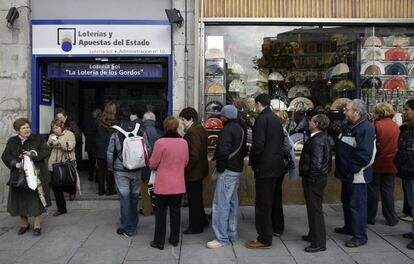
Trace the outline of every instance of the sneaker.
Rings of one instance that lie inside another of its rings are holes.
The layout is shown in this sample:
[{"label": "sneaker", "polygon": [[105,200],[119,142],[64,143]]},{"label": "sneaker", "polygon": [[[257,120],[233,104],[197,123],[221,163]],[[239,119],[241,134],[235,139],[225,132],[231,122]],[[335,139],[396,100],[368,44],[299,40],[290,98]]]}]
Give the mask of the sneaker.
[{"label": "sneaker", "polygon": [[117,228],[116,232],[118,233],[116,234],[122,235],[129,238],[132,236],[130,235],[129,235],[121,228]]},{"label": "sneaker", "polygon": [[281,234],[279,233],[273,232],[273,236],[277,237],[281,237]]},{"label": "sneaker", "polygon": [[402,215],[398,217],[400,218],[399,219],[403,221],[409,222],[413,222],[413,217],[412,217],[408,215]]},{"label": "sneaker", "polygon": [[223,244],[217,240],[213,240],[211,241],[206,244],[207,248],[212,249],[216,249],[224,246],[224,244]]}]

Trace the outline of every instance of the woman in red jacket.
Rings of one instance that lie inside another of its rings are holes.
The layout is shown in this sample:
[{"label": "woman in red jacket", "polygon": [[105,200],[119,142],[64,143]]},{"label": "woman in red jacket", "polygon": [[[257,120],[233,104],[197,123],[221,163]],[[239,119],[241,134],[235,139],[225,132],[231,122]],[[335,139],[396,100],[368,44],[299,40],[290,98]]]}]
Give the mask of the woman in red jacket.
[{"label": "woman in red jacket", "polygon": [[178,119],[171,117],[167,117],[163,123],[165,136],[159,139],[155,142],[150,162],[150,168],[156,171],[156,176],[154,184],[154,192],[156,196],[155,201],[155,227],[154,240],[150,242],[150,246],[162,250],[164,247],[166,231],[166,218],[167,210],[169,207],[170,213],[170,232],[169,243],[174,246],[177,246],[179,241],[181,204],[182,195],[185,191],[184,171],[189,161],[188,146],[186,141],[176,132],[179,125]]},{"label": "woman in red jacket", "polygon": [[395,211],[394,204],[394,184],[397,171],[394,161],[398,148],[398,140],[400,131],[398,126],[392,119],[395,113],[391,104],[383,102],[376,105],[374,109],[374,113],[377,117],[375,123],[377,146],[377,152],[374,164],[373,163],[374,178],[372,182],[368,184],[368,224],[374,225],[377,213],[379,197],[381,193],[382,208],[383,214],[388,225],[393,226],[398,223],[398,218]]}]

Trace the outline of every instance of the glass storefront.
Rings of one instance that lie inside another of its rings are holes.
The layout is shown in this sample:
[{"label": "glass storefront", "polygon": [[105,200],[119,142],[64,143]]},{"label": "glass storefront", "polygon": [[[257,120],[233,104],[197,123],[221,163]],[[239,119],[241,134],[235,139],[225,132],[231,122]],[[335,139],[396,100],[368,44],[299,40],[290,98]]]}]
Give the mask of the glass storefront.
[{"label": "glass storefront", "polygon": [[261,93],[267,93],[272,97],[272,107],[287,110],[290,118],[288,128],[291,135],[299,141],[303,138],[303,120],[315,113],[325,113],[332,119],[330,133],[334,139],[340,128],[343,108],[350,99],[361,98],[366,101],[370,111],[377,102],[387,101],[393,104],[397,111],[401,111],[405,100],[414,96],[414,27],[302,26],[286,26],[214,25],[206,25],[204,40],[204,79],[203,96],[204,120],[210,129],[219,128],[207,122],[218,112],[224,104],[235,104],[242,112],[249,126],[253,126],[255,113],[254,97]]}]

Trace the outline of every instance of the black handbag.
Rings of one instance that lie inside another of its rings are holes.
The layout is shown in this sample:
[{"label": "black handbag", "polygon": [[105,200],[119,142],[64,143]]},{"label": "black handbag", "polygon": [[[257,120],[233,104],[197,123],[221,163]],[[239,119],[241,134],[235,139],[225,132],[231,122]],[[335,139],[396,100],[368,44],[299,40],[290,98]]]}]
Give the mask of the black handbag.
[{"label": "black handbag", "polygon": [[[58,162],[53,164],[52,167],[52,186],[55,187],[71,187],[76,186],[77,176],[77,174],[76,161],[70,160],[69,155],[66,151],[67,155],[67,160],[63,162]],[[62,156],[62,161],[65,151],[63,151]],[[56,155],[56,162],[57,160],[57,153]]]},{"label": "black handbag", "polygon": [[21,168],[22,169],[18,169],[17,173],[13,173],[11,172],[9,180],[7,183],[7,185],[11,187],[25,189],[29,189],[26,178],[26,176],[23,169]]}]

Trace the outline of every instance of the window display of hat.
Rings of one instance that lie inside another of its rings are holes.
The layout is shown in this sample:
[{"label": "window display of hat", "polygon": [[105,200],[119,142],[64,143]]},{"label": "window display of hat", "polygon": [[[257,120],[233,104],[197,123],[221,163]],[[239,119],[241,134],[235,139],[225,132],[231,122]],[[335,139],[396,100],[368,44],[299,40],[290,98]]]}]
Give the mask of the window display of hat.
[{"label": "window display of hat", "polygon": [[273,99],[270,101],[270,105],[273,110],[278,110],[287,111],[288,108],[287,108],[286,104],[282,101],[278,99]]},{"label": "window display of hat", "polygon": [[371,48],[365,49],[362,54],[362,60],[384,60],[385,58],[385,54],[383,50],[381,48],[377,47],[373,47]]},{"label": "window display of hat", "polygon": [[365,79],[364,79],[361,84],[361,88],[364,89],[370,89],[374,87],[376,89],[378,89],[382,87],[382,82],[380,78],[376,77],[370,77]]},{"label": "window display of hat", "polygon": [[207,93],[226,93],[225,88],[222,84],[218,83],[214,83],[210,85],[207,89]]},{"label": "window display of hat", "polygon": [[212,101],[208,103],[205,108],[205,111],[208,112],[212,113],[213,112],[220,112],[223,107],[223,104],[221,102],[217,101]]},{"label": "window display of hat", "polygon": [[332,72],[332,76],[335,76],[347,73],[349,73],[349,66],[347,64],[343,63],[341,63],[337,64],[333,69]]},{"label": "window display of hat", "polygon": [[379,47],[383,45],[384,41],[382,37],[372,36],[371,36],[367,38],[366,39],[364,43],[364,46],[379,46]]},{"label": "window display of hat", "polygon": [[384,82],[384,84],[383,88],[386,89],[406,89],[407,87],[405,80],[400,78],[393,77],[388,79]]},{"label": "window display of hat", "polygon": [[290,106],[293,106],[294,110],[298,112],[301,111],[307,111],[313,109],[314,109],[314,105],[312,101],[309,99],[305,97],[297,97],[290,102]]},{"label": "window display of hat", "polygon": [[230,64],[229,69],[235,74],[245,74],[245,71],[243,67],[238,63],[234,62],[235,63]]},{"label": "window display of hat", "polygon": [[394,63],[385,67],[386,75],[407,75],[408,73],[406,67],[401,63]]},{"label": "window display of hat", "polygon": [[414,76],[414,65],[412,66],[411,67],[409,71],[409,75],[411,76]]},{"label": "window display of hat", "polygon": [[210,48],[212,49],[208,49],[205,53],[205,59],[212,59],[221,58],[225,58],[224,53],[223,51],[217,48]]},{"label": "window display of hat", "polygon": [[384,65],[377,61],[371,61],[364,63],[361,67],[361,74],[370,75],[381,75],[385,74],[385,70]]},{"label": "window display of hat", "polygon": [[269,75],[268,79],[274,81],[283,81],[284,79],[281,73],[277,72],[273,72]]},{"label": "window display of hat", "polygon": [[223,125],[221,119],[214,117],[212,118],[210,118],[206,120],[205,124],[205,128],[210,129],[222,129],[223,127]]},{"label": "window display of hat", "polygon": [[395,47],[397,48],[392,48],[385,52],[385,60],[394,61],[406,61],[410,60],[410,56],[406,49],[399,47]]},{"label": "window display of hat", "polygon": [[330,110],[333,111],[340,111],[344,109],[348,103],[350,103],[352,100],[348,98],[339,98],[335,100],[330,107]]},{"label": "window display of hat", "polygon": [[311,95],[309,88],[303,85],[297,85],[293,87],[288,91],[288,98],[290,99],[298,97],[310,97]]},{"label": "window display of hat", "polygon": [[339,92],[342,91],[350,91],[355,90],[355,85],[352,80],[346,79],[342,80],[341,80],[336,83],[335,84],[333,87],[334,90]]},{"label": "window display of hat", "polygon": [[384,41],[387,46],[409,46],[409,38],[404,35],[400,34],[398,35],[392,35],[386,38],[385,41]]},{"label": "window display of hat", "polygon": [[206,70],[206,74],[209,75],[223,75],[223,69],[220,65],[216,64],[212,64],[208,66],[207,66]]},{"label": "window display of hat", "polygon": [[229,91],[232,92],[241,92],[245,93],[245,85],[243,81],[238,79],[236,79],[232,81],[229,86]]}]

